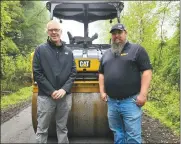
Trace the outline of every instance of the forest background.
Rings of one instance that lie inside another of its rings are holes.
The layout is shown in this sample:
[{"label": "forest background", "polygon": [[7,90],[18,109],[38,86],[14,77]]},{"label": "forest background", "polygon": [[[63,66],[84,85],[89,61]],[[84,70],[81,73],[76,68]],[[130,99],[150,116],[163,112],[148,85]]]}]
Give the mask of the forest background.
[{"label": "forest background", "polygon": [[[144,111],[149,115],[160,120],[165,125],[173,130],[178,136],[180,132],[180,110],[179,112],[180,96],[180,30],[179,12],[180,8],[179,1],[129,1],[127,4],[127,8],[121,14],[121,21],[126,27],[128,31],[128,40],[141,45],[148,51],[153,68],[153,77],[149,91],[148,101],[144,107]],[[0,72],[1,80],[1,105],[2,109],[6,109],[10,106],[30,99],[32,90],[31,83],[31,70],[30,55],[38,45],[46,41],[47,37],[45,30],[45,26],[49,19],[49,13],[46,8],[44,2],[38,1],[27,1],[1,1],[1,35],[0,39],[1,43],[1,68]],[[96,23],[96,27],[99,31],[99,43],[108,43],[110,39],[109,31],[112,24],[117,23],[116,18],[111,25],[109,21],[99,22]]]}]

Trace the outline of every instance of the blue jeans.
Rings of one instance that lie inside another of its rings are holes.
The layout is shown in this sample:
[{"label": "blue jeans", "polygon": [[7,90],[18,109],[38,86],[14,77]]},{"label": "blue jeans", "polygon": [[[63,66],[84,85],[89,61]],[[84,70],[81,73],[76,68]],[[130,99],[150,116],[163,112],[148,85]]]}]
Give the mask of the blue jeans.
[{"label": "blue jeans", "polygon": [[137,106],[135,101],[137,96],[138,95],[134,95],[134,96],[127,98],[128,99],[119,100],[108,97],[108,102],[107,100],[108,108],[108,116],[109,128],[113,131],[114,137],[114,144],[131,143],[140,143],[142,142],[141,135],[141,123],[142,111],[141,107]]}]

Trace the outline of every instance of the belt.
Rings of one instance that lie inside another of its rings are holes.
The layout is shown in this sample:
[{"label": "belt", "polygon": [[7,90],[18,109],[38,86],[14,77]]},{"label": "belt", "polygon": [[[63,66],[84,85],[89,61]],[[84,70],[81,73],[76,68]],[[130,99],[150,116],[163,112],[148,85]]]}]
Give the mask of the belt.
[{"label": "belt", "polygon": [[113,99],[116,100],[123,100],[134,97],[132,96],[127,96],[129,97],[124,97],[114,98],[110,97]]}]

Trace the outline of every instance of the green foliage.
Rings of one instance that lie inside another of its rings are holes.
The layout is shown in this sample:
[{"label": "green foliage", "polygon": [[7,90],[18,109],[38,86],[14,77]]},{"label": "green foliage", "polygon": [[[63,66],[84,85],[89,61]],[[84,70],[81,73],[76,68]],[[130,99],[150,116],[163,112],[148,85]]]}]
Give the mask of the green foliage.
[{"label": "green foliage", "polygon": [[2,3],[1,1],[1,39],[5,38],[4,37],[4,33],[6,33],[9,27],[9,25],[11,22],[11,18],[8,14],[8,11],[5,10],[9,8],[8,2],[7,4],[7,1],[3,1]]},{"label": "green foliage", "polygon": [[2,59],[3,63],[2,64],[2,72],[3,76],[1,80],[2,87],[1,85],[2,90],[15,91],[19,89],[20,87],[24,87],[24,84],[28,84],[27,83],[31,84],[30,79],[30,77],[28,77],[24,74],[29,73],[30,73],[30,67],[31,69],[30,62],[30,56],[24,57],[21,55],[15,57],[11,56],[3,56]]},{"label": "green foliage", "polygon": [[21,2],[23,6],[22,7],[23,18],[23,22],[19,23],[18,27],[16,28],[20,30],[17,37],[14,40],[15,44],[17,45],[20,50],[21,54],[26,55],[27,53],[31,53],[37,45],[38,45],[46,40],[45,28],[46,24],[48,21],[48,11],[46,11],[45,6],[46,5],[42,5],[42,2],[38,1],[28,1],[30,2],[23,1],[25,2]]},{"label": "green foliage", "polygon": [[16,91],[23,86],[29,82],[29,85],[31,85],[30,79],[32,75],[27,76],[27,73],[31,73],[30,68],[31,68],[30,63],[30,54],[36,47],[36,46],[45,41],[47,37],[45,33],[45,27],[49,17],[48,12],[45,8],[45,3],[38,1],[1,1],[1,11],[2,15],[1,26],[1,91]]},{"label": "green foliage", "polygon": [[159,19],[157,15],[155,13],[156,5],[156,1],[148,2],[150,1],[136,1],[134,2],[130,2],[128,5],[128,11],[125,15],[122,20],[125,25],[126,25],[128,32],[128,37],[129,41],[140,44],[141,45],[148,51],[151,61],[153,61],[155,50],[159,42],[158,39],[157,35],[158,31],[157,32],[157,27],[159,23]]},{"label": "green foliage", "polygon": [[168,40],[167,39],[166,45],[162,52],[162,58],[160,62],[162,66],[163,67],[158,68],[157,72],[161,74],[164,78],[164,80],[166,80],[170,82],[173,85],[177,84],[179,87],[180,83],[180,50],[180,43],[178,39],[180,37],[179,34],[180,33],[179,24],[178,25],[175,32],[172,37]]},{"label": "green foliage", "polygon": [[15,55],[19,53],[19,50],[17,46],[13,41],[12,38],[6,37],[3,41],[2,39],[1,48],[1,53],[5,55],[7,54],[8,55]]},{"label": "green foliage", "polygon": [[179,134],[180,130],[180,117],[179,106],[180,98],[178,88],[177,86],[173,86],[172,84],[167,81],[164,81],[163,77],[160,76],[154,73],[151,86],[149,94],[148,101],[144,107],[144,108],[148,114],[158,119],[160,119],[161,122],[172,129],[178,134]]},{"label": "green foliage", "polygon": [[26,54],[32,52],[35,48],[38,45],[46,40],[47,36],[45,32],[46,23],[48,22],[48,12],[45,7],[45,3],[43,6],[42,3],[42,2],[35,1],[31,1],[23,4],[25,5],[23,7],[24,18],[25,16],[24,21],[20,26],[21,30],[21,37],[20,39],[16,39],[15,43],[17,44],[22,54]]},{"label": "green foliage", "polygon": [[6,108],[12,107],[16,105],[22,103],[20,102],[24,102],[27,101],[31,99],[31,94],[32,96],[31,91],[32,87],[26,87],[24,88],[23,88],[19,90],[15,93],[11,94],[7,96],[8,95],[4,95],[1,99],[1,107],[2,109],[0,110],[8,109]]}]

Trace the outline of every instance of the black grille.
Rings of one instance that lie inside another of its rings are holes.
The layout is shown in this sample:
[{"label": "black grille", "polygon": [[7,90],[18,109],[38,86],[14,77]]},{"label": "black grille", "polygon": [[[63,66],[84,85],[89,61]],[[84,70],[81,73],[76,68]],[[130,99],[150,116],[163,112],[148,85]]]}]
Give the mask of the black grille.
[{"label": "black grille", "polygon": [[94,73],[86,72],[87,73],[83,72],[79,72],[78,74],[77,72],[76,80],[98,80],[98,72]]}]

